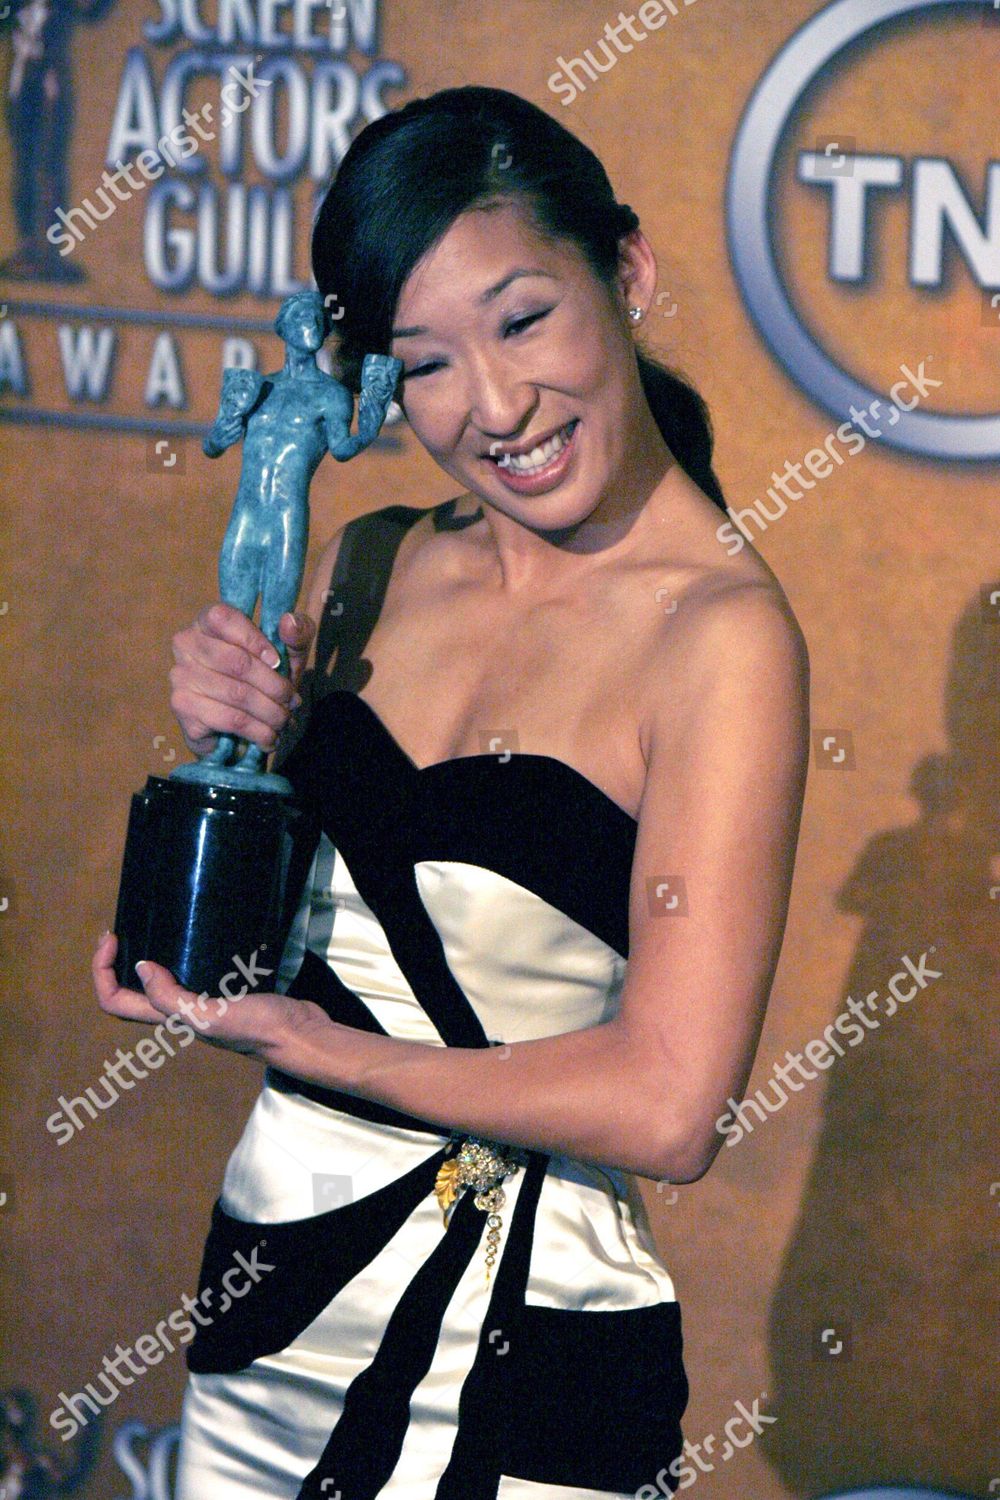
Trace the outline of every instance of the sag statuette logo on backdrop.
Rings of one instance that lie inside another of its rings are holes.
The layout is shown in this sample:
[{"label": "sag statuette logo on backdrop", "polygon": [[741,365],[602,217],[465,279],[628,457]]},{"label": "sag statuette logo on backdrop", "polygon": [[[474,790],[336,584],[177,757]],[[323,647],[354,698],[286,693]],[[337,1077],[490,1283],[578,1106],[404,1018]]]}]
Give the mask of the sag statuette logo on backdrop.
[{"label": "sag statuette logo on backdrop", "polygon": [[[839,364],[823,346],[822,331],[810,328],[792,301],[779,269],[772,204],[778,154],[785,132],[808,91],[836,65],[846,50],[863,39],[871,46],[891,46],[901,24],[911,27],[948,14],[979,28],[1000,56],[1000,0],[837,0],[814,16],[787,42],[759,82],[744,113],[733,148],[727,194],[727,224],[731,261],[746,305],[770,351],[808,396],[842,422],[838,436],[857,422],[870,437],[911,453],[943,460],[995,460],[1000,457],[1000,414],[969,414],[954,410],[961,393],[948,394],[948,411],[917,408],[927,389],[942,385],[931,349],[905,351],[918,372],[900,364],[904,378],[887,393],[874,390]],[[943,154],[907,160],[887,149],[854,149],[866,131],[864,120],[846,125],[854,139],[828,143],[827,149],[798,154],[797,180],[827,194],[828,207],[827,275],[836,286],[864,285],[872,220],[886,193],[910,193],[908,285],[913,288],[942,289],[946,228],[981,299],[983,328],[1000,327],[1000,162],[984,162],[984,213],[980,216],[963,188],[957,171]],[[866,417],[879,420],[874,430],[866,426]],[[986,109],[981,116],[985,128],[991,117]],[[906,382],[905,400],[895,396]]]},{"label": "sag statuette logo on backdrop", "polygon": [[[406,88],[406,72],[398,62],[379,56],[380,0],[285,0],[281,5],[160,0],[140,6],[105,0],[73,5],[16,0],[0,7],[11,168],[8,189],[16,244],[0,265],[0,421],[201,437],[210,413],[195,421],[187,391],[186,370],[211,364],[257,369],[261,335],[277,341],[272,321],[283,298],[313,286],[308,265],[309,229],[325,185],[359,129],[394,107],[386,92]],[[107,100],[105,129],[82,142],[72,119],[96,107],[80,90],[80,54],[90,27],[120,61],[115,95]],[[240,295],[273,304],[269,317],[236,317],[226,310]],[[129,287],[127,302],[94,294],[108,265]],[[126,360],[145,372],[138,385],[120,373]],[[218,312],[204,311],[206,294],[219,301]],[[326,350],[317,361],[329,372]]]}]

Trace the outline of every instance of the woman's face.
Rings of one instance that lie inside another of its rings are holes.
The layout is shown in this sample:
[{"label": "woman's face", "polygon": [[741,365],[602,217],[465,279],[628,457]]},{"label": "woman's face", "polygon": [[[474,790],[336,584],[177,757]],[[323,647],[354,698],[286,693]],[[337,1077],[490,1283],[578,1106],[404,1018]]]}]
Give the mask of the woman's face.
[{"label": "woman's face", "polygon": [[[588,516],[634,467],[635,444],[648,440],[651,417],[639,384],[634,351],[622,301],[616,302],[572,245],[541,239],[514,205],[508,202],[490,210],[465,212],[414,268],[399,296],[390,351],[404,362],[397,398],[417,438],[448,474],[487,503],[518,520],[545,530],[571,526]],[[506,457],[511,451],[536,460],[528,471]],[[629,299],[648,304],[643,288],[632,283]],[[638,274],[655,276],[655,263]]]}]

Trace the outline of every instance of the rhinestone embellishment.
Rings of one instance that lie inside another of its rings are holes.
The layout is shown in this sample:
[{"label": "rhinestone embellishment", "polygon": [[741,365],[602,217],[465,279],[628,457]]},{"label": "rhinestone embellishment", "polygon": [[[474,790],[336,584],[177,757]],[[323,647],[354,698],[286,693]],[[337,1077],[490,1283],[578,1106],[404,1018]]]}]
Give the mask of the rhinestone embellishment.
[{"label": "rhinestone embellishment", "polygon": [[442,1210],[444,1222],[447,1227],[450,1213],[459,1195],[470,1187],[475,1189],[474,1203],[477,1208],[487,1213],[486,1281],[488,1285],[500,1241],[501,1210],[506,1200],[502,1182],[528,1162],[524,1150],[470,1136],[461,1139],[457,1155],[446,1158],[437,1172],[434,1191]]}]

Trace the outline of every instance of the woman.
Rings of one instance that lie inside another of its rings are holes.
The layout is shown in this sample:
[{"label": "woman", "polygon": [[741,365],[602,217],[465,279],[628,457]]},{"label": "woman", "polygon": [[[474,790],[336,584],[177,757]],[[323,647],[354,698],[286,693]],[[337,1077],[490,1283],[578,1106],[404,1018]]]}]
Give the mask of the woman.
[{"label": "woman", "polygon": [[[672,1493],[685,1470],[680,1419],[687,1400],[679,1303],[628,1173],[681,1184],[703,1176],[723,1142],[715,1121],[750,1073],[784,929],[806,768],[808,669],[804,640],[774,575],[749,545],[733,560],[716,539],[721,498],[704,403],[686,384],[637,351],[633,333],[655,300],[656,261],[593,153],[542,111],[507,91],[468,87],[417,100],[369,125],[348,150],[314,224],[313,267],[320,293],[339,300],[339,369],[356,392],[366,350],[404,360],[396,397],[416,437],[462,490],[432,510],[391,505],[342,527],[321,556],[302,616],[280,622],[305,699],[300,709],[265,637],[239,612],[216,603],[175,636],[172,704],[191,750],[202,755],[226,732],[273,750],[305,809],[309,832],[289,876],[298,907],[272,993],[203,1004],[202,1038],[264,1060],[265,1086],[227,1170],[202,1267],[206,1301],[239,1254],[253,1284],[191,1344],[179,1482],[180,1500],[228,1500],[239,1495],[572,1500]],[[149,964],[144,995],[115,987],[113,936],[98,946],[93,971],[104,1010],[156,1022],[194,1002],[165,969]]]}]

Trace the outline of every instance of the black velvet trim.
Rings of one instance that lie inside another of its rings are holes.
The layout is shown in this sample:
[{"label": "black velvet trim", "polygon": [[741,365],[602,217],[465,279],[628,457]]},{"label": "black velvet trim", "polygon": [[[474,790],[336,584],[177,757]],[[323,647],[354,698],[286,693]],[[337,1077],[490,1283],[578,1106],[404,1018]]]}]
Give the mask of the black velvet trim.
[{"label": "black velvet trim", "polygon": [[[306,949],[298,972],[285,992],[293,998],[314,1001],[335,1021],[370,1033],[389,1035],[356,993],[346,986],[326,962],[312,950]],[[302,1080],[277,1068],[269,1068],[266,1083],[281,1092],[299,1094],[325,1106],[368,1121],[436,1134],[444,1133],[441,1126],[372,1100]]]},{"label": "black velvet trim", "polygon": [[[683,1452],[681,1420],[690,1392],[684,1367],[681,1311],[678,1302],[663,1302],[635,1309],[596,1311],[524,1305],[504,1359],[497,1411],[522,1414],[527,1419],[501,1422],[502,1474],[553,1485],[630,1492],[657,1482],[656,1476]],[[663,1480],[676,1488],[668,1473]]]},{"label": "black velvet trim", "polygon": [[462,756],[421,768],[414,766],[368,702],[348,690],[334,689],[317,705],[310,727],[308,765],[303,768],[302,795],[332,842],[343,851],[359,890],[389,931],[389,921],[399,922],[402,932],[429,923],[418,894],[412,917],[398,906],[412,885],[412,865],[422,859],[459,859],[496,871],[537,894],[627,957],[629,888],[638,824],[594,784],[568,764],[545,755],[515,754],[506,762],[491,754]]},{"label": "black velvet trim", "polygon": [[[343,1287],[379,1253],[433,1188],[436,1176],[448,1148],[444,1146],[412,1170],[373,1193],[319,1215],[297,1220],[263,1223],[237,1219],[223,1210],[219,1199],[214,1206],[199,1279],[199,1299],[210,1287],[211,1295],[201,1304],[213,1322],[199,1327],[187,1351],[187,1367],[194,1373],[232,1373],[247,1367],[254,1359],[283,1350],[317,1317]],[[215,1316],[224,1292],[223,1274],[241,1264],[235,1258],[237,1252],[250,1261],[256,1246],[260,1279],[255,1282],[242,1270],[234,1280],[251,1283],[250,1288],[220,1316]]]},{"label": "black velvet trim", "polygon": [[457,1431],[449,1459],[435,1490],[435,1500],[495,1500],[504,1457],[504,1431],[510,1424],[534,1421],[532,1409],[510,1404],[507,1370],[511,1334],[520,1325],[530,1264],[536,1210],[550,1155],[531,1150],[501,1255],[494,1290],[483,1319],[476,1354],[459,1397]]},{"label": "black velvet trim", "polygon": [[388,1035],[385,1029],[359,996],[344,983],[326,961],[308,947],[304,952],[300,968],[286,991],[290,997],[309,1000],[319,1005],[332,1020],[367,1032]]},{"label": "black velvet trim", "polygon": [[411,1394],[431,1365],[447,1306],[483,1235],[486,1213],[476,1207],[469,1189],[460,1196],[442,1238],[410,1282],[388,1320],[374,1359],[352,1380],[346,1394],[343,1411],[320,1458],[299,1489],[296,1500],[328,1500],[331,1491],[349,1500],[374,1500],[396,1467],[409,1424]]},{"label": "black velvet trim", "polygon": [[414,773],[392,738],[372,731],[370,721],[336,706],[362,701],[338,690],[327,695],[316,708],[308,730],[285,771],[295,775],[297,793],[345,860],[360,895],[382,925],[389,948],[418,1001],[447,1046],[488,1046],[488,1041],[480,1021],[449,968],[440,938],[420,898],[413,872],[412,841],[420,821]]},{"label": "black velvet trim", "polygon": [[460,860],[492,870],[529,890],[597,936],[624,959],[629,953],[629,893],[637,830],[635,822],[592,783],[561,761],[515,753],[507,763],[492,755],[462,758],[427,767],[421,772],[419,825],[411,840],[414,860]]}]

